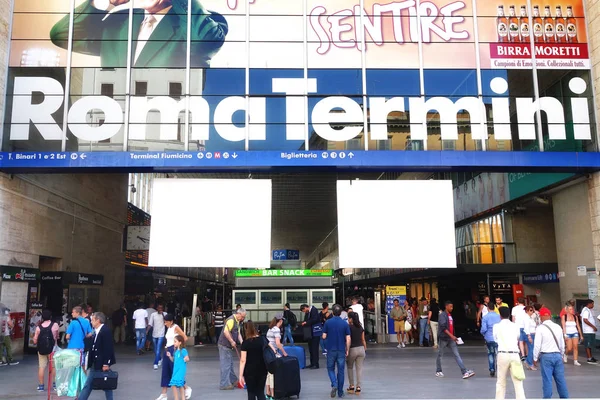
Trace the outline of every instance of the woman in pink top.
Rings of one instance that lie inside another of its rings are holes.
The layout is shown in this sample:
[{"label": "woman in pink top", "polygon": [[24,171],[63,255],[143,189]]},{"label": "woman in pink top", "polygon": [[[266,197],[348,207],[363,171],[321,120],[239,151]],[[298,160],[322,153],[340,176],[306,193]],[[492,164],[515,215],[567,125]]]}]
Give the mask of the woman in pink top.
[{"label": "woman in pink top", "polygon": [[[39,384],[37,390],[42,393],[45,389],[44,382],[45,369],[47,368],[49,360],[49,355],[54,347],[59,335],[59,328],[58,324],[52,321],[52,315],[51,311],[46,309],[42,313],[42,323],[36,328],[33,340],[34,344],[38,346],[38,360],[39,364],[38,369],[38,376]],[[50,332],[46,331],[49,327],[53,340],[48,340]],[[54,382],[55,371],[53,369],[52,374],[52,381]],[[44,333],[42,335],[42,329],[44,329]]]}]

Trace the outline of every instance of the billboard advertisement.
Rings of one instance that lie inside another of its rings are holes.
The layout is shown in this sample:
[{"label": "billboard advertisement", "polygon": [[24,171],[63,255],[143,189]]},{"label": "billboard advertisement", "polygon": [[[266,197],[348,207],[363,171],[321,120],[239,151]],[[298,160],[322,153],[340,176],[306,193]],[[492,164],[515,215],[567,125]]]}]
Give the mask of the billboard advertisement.
[{"label": "billboard advertisement", "polygon": [[[271,159],[313,162],[316,158],[329,166],[353,162],[372,163],[376,156],[363,157],[361,151],[452,151],[537,152],[546,143],[564,142],[560,152],[597,151],[592,82],[583,1],[545,1],[431,0],[427,1],[321,0],[291,1],[267,0],[75,0],[50,0],[42,2],[14,0],[0,168],[17,168],[33,166],[65,167],[78,166],[144,167],[151,166],[197,167],[216,162],[247,166],[269,163],[244,153],[255,151],[272,152]],[[563,156],[556,155],[550,164],[564,164]],[[505,163],[528,164],[506,156]],[[135,155],[99,154],[121,152]]]},{"label": "billboard advertisement", "polygon": [[[190,0],[191,26],[188,36],[188,2],[183,0],[82,0],[78,0],[74,17],[72,65],[76,67],[100,67],[123,68],[127,66],[128,44],[132,42],[132,68],[182,68],[186,66],[187,38],[191,41],[191,67],[245,68],[249,61],[250,68],[303,68],[305,60],[310,68],[362,68],[361,50],[365,47],[367,68],[419,69],[419,40],[423,45],[423,66],[428,69],[475,68],[478,49],[482,68],[532,68],[531,30],[534,38],[534,52],[540,68],[558,69],[589,68],[583,1],[548,0],[527,2],[476,0],[474,9],[472,1],[438,0],[420,1],[420,12],[414,0],[384,2],[365,0],[362,11],[358,0],[308,0],[306,10],[301,1],[259,0]],[[34,61],[66,67],[68,56],[70,0],[53,0],[42,2],[16,0],[10,60],[10,66],[31,65]],[[132,25],[131,41],[128,29]]]}]

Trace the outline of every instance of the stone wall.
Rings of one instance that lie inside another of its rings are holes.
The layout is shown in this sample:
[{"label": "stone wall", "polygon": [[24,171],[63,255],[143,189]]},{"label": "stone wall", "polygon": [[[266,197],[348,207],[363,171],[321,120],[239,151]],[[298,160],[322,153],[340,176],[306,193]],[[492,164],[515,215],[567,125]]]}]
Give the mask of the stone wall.
[{"label": "stone wall", "polygon": [[587,276],[578,276],[577,266],[593,267],[595,263],[590,221],[590,208],[588,202],[588,184],[584,182],[570,187],[555,194],[552,199],[554,214],[554,219],[558,264],[558,270],[565,274],[560,279],[561,302],[563,302],[574,297],[575,293],[587,293]]},{"label": "stone wall", "polygon": [[109,313],[117,307],[122,298],[124,290],[124,254],[122,250],[122,238],[127,212],[127,174],[75,174],[57,175],[34,175],[14,176],[0,175],[0,264],[39,268],[43,271],[53,270],[97,274],[104,275],[104,284],[100,289],[100,304],[95,304],[93,308]]},{"label": "stone wall", "polygon": [[540,207],[527,207],[525,211],[521,214],[516,214],[512,215],[512,228],[513,240],[516,245],[517,259],[519,263],[552,263],[557,261],[556,252],[556,245],[554,228],[552,211],[551,207],[538,206]]}]

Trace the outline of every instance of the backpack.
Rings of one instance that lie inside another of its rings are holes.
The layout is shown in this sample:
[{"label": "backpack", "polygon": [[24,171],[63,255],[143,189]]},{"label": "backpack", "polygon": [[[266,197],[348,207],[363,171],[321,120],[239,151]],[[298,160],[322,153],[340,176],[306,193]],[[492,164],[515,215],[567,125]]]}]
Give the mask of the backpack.
[{"label": "backpack", "polygon": [[295,314],[291,311],[288,312],[288,317],[287,324],[291,326],[293,329],[297,324],[297,318]]},{"label": "backpack", "polygon": [[268,340],[264,337],[263,354],[263,358],[268,372],[273,374],[275,372],[275,368],[276,364],[275,365],[276,356],[275,352],[270,345]]},{"label": "backpack", "polygon": [[55,342],[52,330],[54,323],[51,323],[48,327],[44,327],[40,325],[40,333],[38,337],[38,341],[37,345],[39,354],[42,355],[48,355],[52,353],[55,345]]},{"label": "backpack", "polygon": [[114,311],[111,318],[113,327],[120,326],[123,324],[123,318],[124,318],[122,309],[119,309]]}]

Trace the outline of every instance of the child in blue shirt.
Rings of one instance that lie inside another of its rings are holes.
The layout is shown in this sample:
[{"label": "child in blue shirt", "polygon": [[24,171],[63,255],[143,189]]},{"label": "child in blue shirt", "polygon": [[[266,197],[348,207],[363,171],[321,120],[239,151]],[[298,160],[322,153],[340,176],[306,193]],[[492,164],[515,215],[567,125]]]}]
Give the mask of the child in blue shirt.
[{"label": "child in blue shirt", "polygon": [[184,346],[184,339],[180,334],[174,337],[174,345],[175,351],[173,355],[169,352],[165,353],[169,357],[174,364],[172,376],[169,386],[173,388],[175,400],[179,400],[181,395],[181,400],[185,400],[185,378],[187,366],[187,363],[190,359],[187,351]]}]

